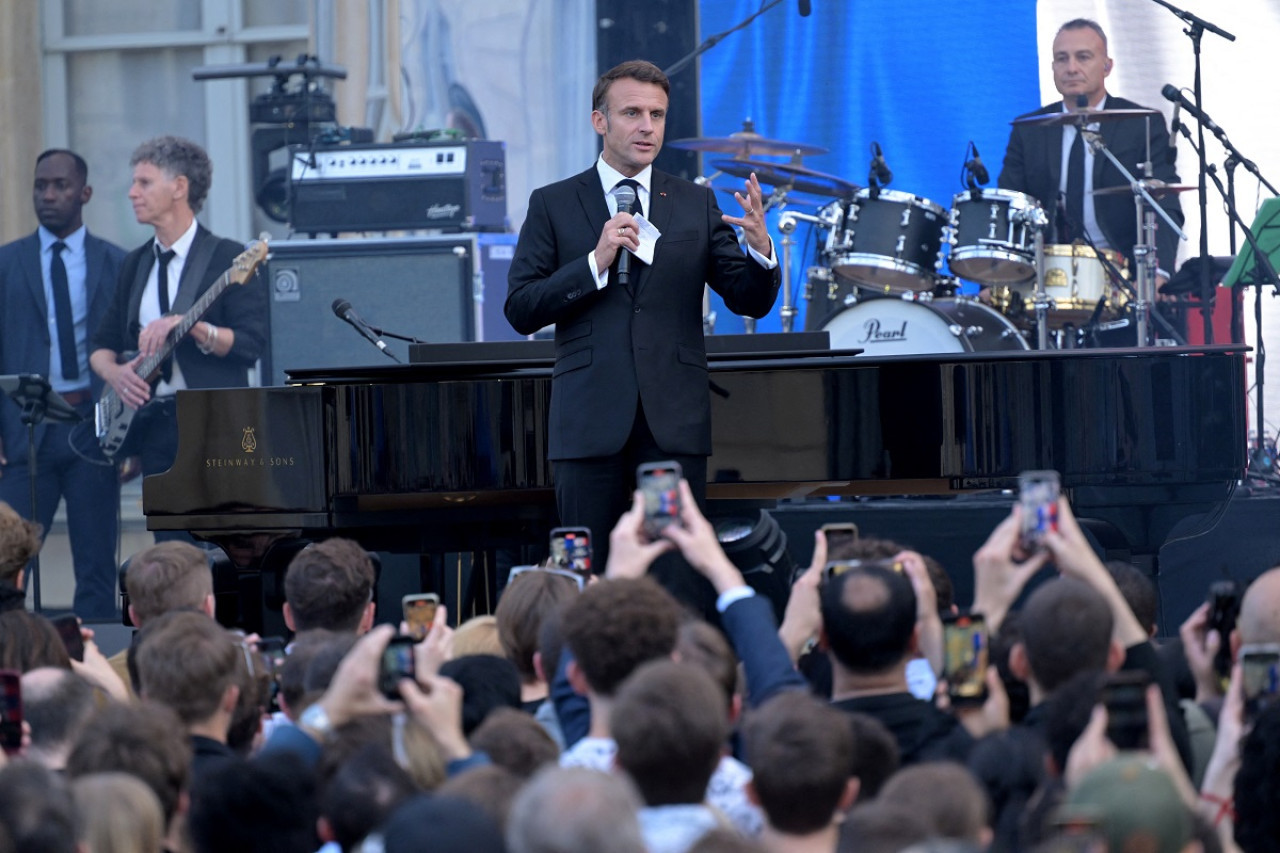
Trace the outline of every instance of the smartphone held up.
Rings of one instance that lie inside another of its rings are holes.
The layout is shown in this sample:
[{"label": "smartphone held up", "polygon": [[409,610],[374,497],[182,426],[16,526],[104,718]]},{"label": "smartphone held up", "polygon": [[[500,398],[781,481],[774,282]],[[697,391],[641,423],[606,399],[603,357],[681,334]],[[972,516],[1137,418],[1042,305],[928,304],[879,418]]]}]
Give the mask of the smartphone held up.
[{"label": "smartphone held up", "polygon": [[1019,502],[1021,509],[1021,546],[1028,552],[1042,549],[1045,534],[1058,530],[1058,501],[1061,491],[1059,475],[1054,470],[1024,471],[1019,477]]},{"label": "smartphone held up", "polygon": [[680,463],[673,461],[640,464],[637,470],[637,485],[642,494],[644,503],[644,515],[643,526],[645,537],[656,541],[667,526],[680,523],[681,507],[679,484],[683,474]]}]

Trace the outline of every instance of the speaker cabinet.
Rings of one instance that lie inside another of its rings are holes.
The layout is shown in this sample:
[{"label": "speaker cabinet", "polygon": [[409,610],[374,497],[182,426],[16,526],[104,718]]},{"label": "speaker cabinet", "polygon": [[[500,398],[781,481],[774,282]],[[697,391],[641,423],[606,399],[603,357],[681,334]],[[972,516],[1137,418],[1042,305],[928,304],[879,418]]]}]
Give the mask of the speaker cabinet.
[{"label": "speaker cabinet", "polygon": [[[297,240],[272,243],[266,274],[269,282],[270,340],[261,365],[263,384],[284,385],[287,369],[382,365],[391,361],[354,328],[333,314],[333,302],[344,298],[368,325],[429,342],[454,342],[517,337],[501,314],[506,292],[506,276],[516,237],[506,233],[348,240]],[[384,335],[388,351],[407,364],[408,343]]]}]

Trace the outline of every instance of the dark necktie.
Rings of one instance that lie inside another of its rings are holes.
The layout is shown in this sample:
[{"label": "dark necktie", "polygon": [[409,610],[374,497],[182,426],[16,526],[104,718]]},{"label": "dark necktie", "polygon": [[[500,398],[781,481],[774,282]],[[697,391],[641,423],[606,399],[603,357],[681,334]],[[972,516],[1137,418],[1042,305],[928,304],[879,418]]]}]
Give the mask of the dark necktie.
[{"label": "dark necktie", "polygon": [[1066,198],[1066,210],[1068,221],[1068,234],[1071,239],[1080,239],[1085,229],[1083,207],[1084,201],[1085,165],[1083,135],[1078,129],[1069,153]]},{"label": "dark necktie", "polygon": [[80,374],[75,336],[75,330],[67,271],[60,253],[68,248],[64,242],[58,241],[52,245],[52,253],[50,265],[50,276],[53,294],[61,365],[61,374],[65,380],[78,379]]},{"label": "dark necktie", "polygon": [[643,215],[643,205],[641,200],[639,183],[635,180],[630,178],[626,178],[618,182],[615,187],[626,185],[632,188],[635,193],[635,201],[630,212],[634,215]]},{"label": "dark necktie", "polygon": [[[160,251],[157,244],[156,249],[158,257],[157,261],[158,265],[157,275],[160,311],[162,316],[169,314],[171,309],[168,281],[168,267],[170,262],[176,254],[175,250]],[[161,372],[163,379],[168,382],[172,376],[172,357],[165,360]]]},{"label": "dark necktie", "polygon": [[176,254],[175,250],[160,251],[157,245],[158,267],[158,288],[160,311],[162,316],[170,313],[171,307],[168,283],[168,268],[169,264]]}]

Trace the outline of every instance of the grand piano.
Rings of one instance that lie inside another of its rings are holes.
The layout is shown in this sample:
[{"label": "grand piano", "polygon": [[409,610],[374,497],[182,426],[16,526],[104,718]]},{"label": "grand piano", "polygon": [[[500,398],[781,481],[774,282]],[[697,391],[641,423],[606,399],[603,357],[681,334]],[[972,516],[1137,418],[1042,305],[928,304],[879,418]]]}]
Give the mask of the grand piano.
[{"label": "grand piano", "polygon": [[[999,352],[871,357],[820,348],[774,353],[757,339],[753,352],[720,345],[708,353],[715,451],[709,461],[709,500],[756,502],[825,496],[951,494],[1013,488],[1021,470],[1057,469],[1075,509],[1104,544],[1154,554],[1180,519],[1222,509],[1244,472],[1247,459],[1243,345],[1144,349]],[[552,352],[546,342],[419,346],[412,364],[291,371],[285,387],[179,392],[180,447],[174,467],[143,482],[143,508],[150,530],[184,530],[223,547],[239,574],[241,595],[263,595],[261,568],[272,551],[336,534],[356,539],[372,550],[411,554],[480,553],[543,542],[555,519],[551,467],[546,457]],[[256,608],[241,601],[240,620],[256,628]]]}]

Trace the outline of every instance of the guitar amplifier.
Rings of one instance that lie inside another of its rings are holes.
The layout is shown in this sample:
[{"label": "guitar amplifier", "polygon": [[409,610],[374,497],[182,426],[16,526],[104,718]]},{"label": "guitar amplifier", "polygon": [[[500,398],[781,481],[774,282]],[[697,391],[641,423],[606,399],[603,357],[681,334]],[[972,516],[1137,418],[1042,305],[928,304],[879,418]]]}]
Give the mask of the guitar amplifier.
[{"label": "guitar amplifier", "polygon": [[410,230],[499,231],[506,229],[505,143],[488,140],[450,140],[431,142],[347,145],[323,148],[291,145],[290,188],[290,225],[296,232],[309,233]]}]

